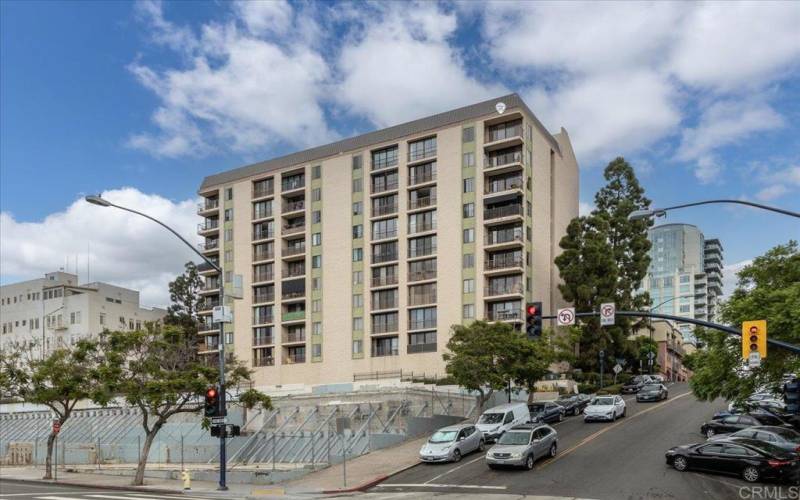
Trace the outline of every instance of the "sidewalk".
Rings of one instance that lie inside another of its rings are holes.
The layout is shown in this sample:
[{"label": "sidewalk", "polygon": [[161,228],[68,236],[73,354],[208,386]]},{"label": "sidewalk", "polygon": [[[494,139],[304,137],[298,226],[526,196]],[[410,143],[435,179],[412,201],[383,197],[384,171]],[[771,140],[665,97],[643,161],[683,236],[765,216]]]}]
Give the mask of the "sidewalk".
[{"label": "sidewalk", "polygon": [[299,479],[283,483],[286,493],[291,494],[316,493],[330,493],[354,491],[362,491],[390,477],[419,463],[419,450],[426,440],[427,436],[400,444],[396,446],[379,450],[348,460],[346,465],[347,487],[343,483],[343,465],[339,464],[311,473]]}]

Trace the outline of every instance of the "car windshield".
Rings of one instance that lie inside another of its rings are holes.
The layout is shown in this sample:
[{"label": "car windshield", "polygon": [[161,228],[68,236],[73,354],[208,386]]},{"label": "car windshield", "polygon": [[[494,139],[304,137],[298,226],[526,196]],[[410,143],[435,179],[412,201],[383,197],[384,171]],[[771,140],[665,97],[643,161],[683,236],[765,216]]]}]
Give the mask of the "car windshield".
[{"label": "car windshield", "polygon": [[604,406],[613,405],[613,398],[611,397],[599,397],[594,400],[591,404],[596,406],[600,405]]},{"label": "car windshield", "polygon": [[529,443],[530,439],[530,432],[511,432],[507,432],[500,437],[497,444],[504,445],[525,445]]},{"label": "car windshield", "polygon": [[777,435],[784,439],[793,443],[797,443],[800,442],[800,433],[794,430],[790,429],[777,427],[767,429],[772,433]]},{"label": "car windshield", "polygon": [[563,406],[571,403],[576,400],[573,398],[568,398],[564,399],[561,399],[556,401],[556,403]]},{"label": "car windshield", "polygon": [[656,384],[651,384],[649,385],[645,385],[642,389],[642,390],[647,391],[656,391],[660,390],[660,386]]},{"label": "car windshield", "polygon": [[479,423],[488,424],[494,424],[501,423],[503,419],[504,415],[503,413],[485,413],[479,418]]},{"label": "car windshield", "polygon": [[529,407],[529,411],[532,412],[539,412],[544,411],[545,407],[545,405],[541,403],[536,403],[538,404],[530,404]]},{"label": "car windshield", "polygon": [[433,443],[440,443],[449,442],[453,441],[456,437],[458,431],[452,430],[447,430],[445,431],[438,431],[432,435],[428,442]]}]

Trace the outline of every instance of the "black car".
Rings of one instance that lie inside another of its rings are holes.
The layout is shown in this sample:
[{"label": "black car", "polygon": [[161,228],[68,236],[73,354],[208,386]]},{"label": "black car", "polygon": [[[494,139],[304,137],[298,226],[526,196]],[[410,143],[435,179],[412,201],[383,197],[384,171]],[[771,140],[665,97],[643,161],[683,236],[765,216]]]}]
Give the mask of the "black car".
[{"label": "black car", "polygon": [[750,427],[764,425],[769,425],[790,428],[792,426],[779,418],[771,414],[765,412],[751,413],[738,415],[734,414],[706,422],[701,427],[701,433],[709,438],[717,434],[724,433],[732,433]]},{"label": "black car", "polygon": [[630,394],[637,393],[646,383],[650,381],[649,377],[646,379],[642,376],[636,376],[628,382],[621,387],[621,393],[626,394]]},{"label": "black car", "polygon": [[797,453],[786,451],[770,444],[752,440],[741,439],[734,442],[730,441],[712,442],[674,447],[666,452],[666,463],[679,471],[698,470],[741,476],[745,481],[754,482],[764,479],[773,479],[785,481],[795,484],[800,484],[800,463]]},{"label": "black car", "polygon": [[566,415],[578,415],[583,412],[583,411],[590,401],[591,399],[588,395],[582,394],[570,396],[556,401],[556,403],[564,408]]},{"label": "black car", "polygon": [[668,389],[662,384],[648,384],[644,386],[637,392],[636,397],[637,402],[650,401],[660,401],[668,398]]},{"label": "black car", "polygon": [[531,421],[535,423],[552,422],[559,422],[563,420],[565,413],[565,409],[557,403],[551,402],[535,402],[528,405]]},{"label": "black car", "polygon": [[783,427],[769,426],[754,426],[736,432],[731,434],[718,434],[710,438],[709,441],[734,441],[742,439],[750,439],[768,443],[788,451],[800,453],[800,433],[792,429]]}]

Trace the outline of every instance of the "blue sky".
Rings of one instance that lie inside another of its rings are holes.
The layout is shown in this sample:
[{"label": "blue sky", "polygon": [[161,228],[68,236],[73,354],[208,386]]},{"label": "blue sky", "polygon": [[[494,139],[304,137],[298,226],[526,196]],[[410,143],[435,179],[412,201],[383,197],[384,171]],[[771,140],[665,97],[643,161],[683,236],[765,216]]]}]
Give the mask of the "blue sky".
[{"label": "blue sky", "polygon": [[[93,277],[141,287],[146,301],[161,303],[163,282],[190,256],[176,247],[172,258],[159,251],[131,252],[142,245],[158,249],[167,243],[161,233],[140,228],[135,221],[75,203],[84,193],[103,192],[162,215],[193,239],[195,191],[204,175],[511,92],[518,92],[550,130],[568,129],[581,164],[581,201],[586,210],[602,181],[602,166],[619,154],[631,160],[655,206],[715,197],[750,199],[800,211],[800,41],[800,4],[787,2],[750,4],[692,3],[437,3],[135,2],[4,2],[0,3],[0,195],[3,281],[36,276],[79,257],[79,271],[90,253]],[[800,234],[798,221],[756,210],[711,207],[672,212],[666,221],[696,223],[708,236],[722,239],[728,265],[742,262]]]}]

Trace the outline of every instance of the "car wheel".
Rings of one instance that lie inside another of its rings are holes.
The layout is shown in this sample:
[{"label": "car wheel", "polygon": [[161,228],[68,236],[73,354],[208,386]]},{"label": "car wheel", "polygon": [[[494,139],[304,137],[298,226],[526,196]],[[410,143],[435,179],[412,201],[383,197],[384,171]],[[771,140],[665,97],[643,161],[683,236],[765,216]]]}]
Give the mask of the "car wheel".
[{"label": "car wheel", "polygon": [[528,470],[532,470],[534,465],[534,459],[533,455],[528,455],[527,459],[526,457],[525,468]]},{"label": "car wheel", "polygon": [[478,450],[481,452],[485,451],[485,442],[482,438],[479,442]]},{"label": "car wheel", "polygon": [[562,422],[564,419],[564,414],[561,412],[559,412],[558,415],[558,422]]},{"label": "car wheel", "polygon": [[706,437],[709,438],[713,437],[715,434],[715,432],[713,428],[708,428],[706,431]]},{"label": "car wheel", "polygon": [[453,462],[458,462],[462,459],[460,451],[457,449],[453,451]]},{"label": "car wheel", "polygon": [[614,411],[612,417],[612,422],[615,422],[616,421],[618,417],[617,416],[616,411]]},{"label": "car wheel", "polygon": [[760,477],[760,472],[756,467],[752,466],[746,466],[742,472],[742,476],[745,481],[750,482],[757,482]]},{"label": "car wheel", "polygon": [[555,443],[553,443],[550,448],[549,451],[549,455],[552,459],[553,458],[556,456],[557,452],[557,444]]},{"label": "car wheel", "polygon": [[688,461],[685,457],[681,456],[678,456],[674,458],[673,462],[673,466],[676,470],[680,471],[684,471],[687,470],[688,466]]}]

